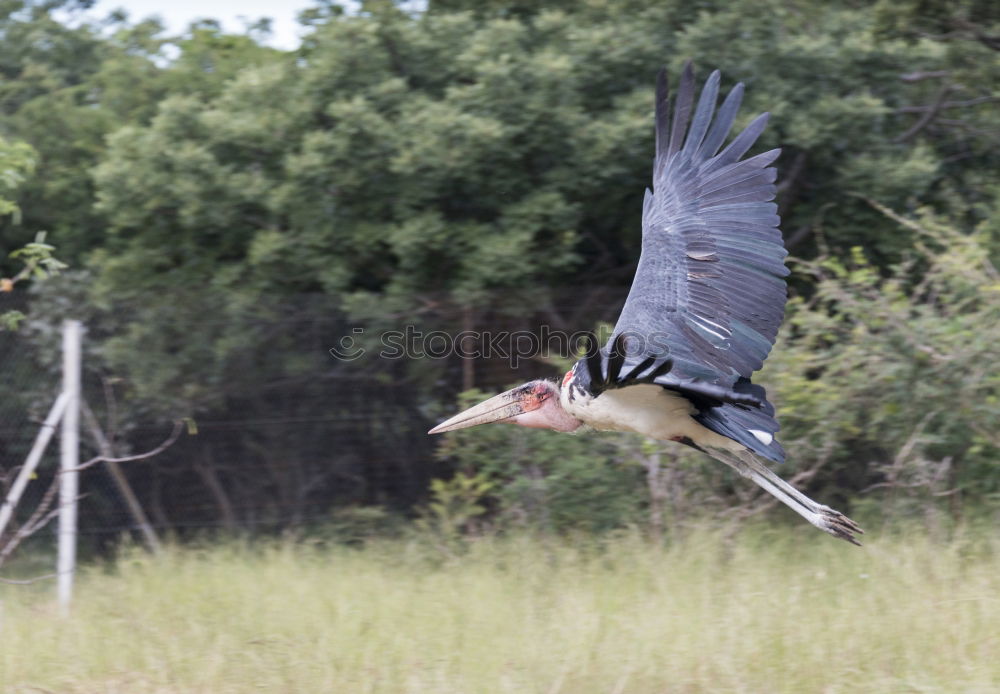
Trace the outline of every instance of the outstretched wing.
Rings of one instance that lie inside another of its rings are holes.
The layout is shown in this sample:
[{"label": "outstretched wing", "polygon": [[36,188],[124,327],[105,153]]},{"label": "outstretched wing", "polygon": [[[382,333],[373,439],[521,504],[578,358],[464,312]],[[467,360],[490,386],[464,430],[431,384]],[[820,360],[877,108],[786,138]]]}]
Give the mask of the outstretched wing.
[{"label": "outstretched wing", "polygon": [[685,65],[670,119],[665,71],[658,76],[656,100],[656,150],[652,191],[646,190],[642,222],[642,253],[632,287],[608,347],[609,351],[618,335],[627,336],[629,360],[668,353],[673,363],[670,379],[695,379],[730,387],[760,368],[770,350],[783,317],[786,296],[784,250],[774,198],[776,171],[770,165],[781,152],[776,149],[742,160],[764,129],[769,114],[760,115],[722,150],[738,110],[744,89],[739,83],[716,110],[720,77],[718,70],[707,79],[693,114],[694,78],[690,63]]}]

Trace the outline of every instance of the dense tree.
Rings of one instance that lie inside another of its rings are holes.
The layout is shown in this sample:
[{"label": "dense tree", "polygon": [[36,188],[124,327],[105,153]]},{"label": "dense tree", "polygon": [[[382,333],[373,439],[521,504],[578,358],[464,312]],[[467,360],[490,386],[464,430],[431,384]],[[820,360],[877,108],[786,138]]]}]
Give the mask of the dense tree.
[{"label": "dense tree", "polygon": [[[726,88],[742,80],[748,87],[742,122],[767,109],[773,116],[761,147],[781,147],[779,199],[788,247],[813,265],[793,276],[794,310],[774,372],[792,446],[806,471],[825,455],[845,472],[813,479],[855,491],[879,479],[864,468],[892,458],[907,440],[880,439],[855,430],[859,416],[900,431],[934,432],[978,476],[997,443],[945,417],[921,426],[912,409],[891,410],[898,389],[866,390],[880,375],[896,380],[921,355],[903,350],[895,361],[886,356],[906,335],[871,327],[886,349],[852,374],[834,352],[864,361],[865,345],[852,331],[876,314],[888,321],[917,321],[942,342],[924,345],[941,354],[960,354],[952,340],[996,309],[986,270],[961,290],[941,260],[961,257],[985,269],[1000,250],[996,19],[989,3],[824,3],[807,0],[708,2],[429,2],[425,8],[382,0],[351,10],[326,2],[302,13],[312,31],[295,54],[265,48],[254,31],[229,36],[211,21],[194,25],[181,37],[166,36],[156,22],[59,23],[50,4],[14,3],[0,19],[6,42],[1,52],[0,125],[38,150],[40,170],[19,199],[28,229],[45,228],[84,272],[51,284],[35,301],[39,326],[70,311],[87,314],[99,370],[124,378],[133,412],[202,418],[337,421],[306,446],[288,431],[254,431],[220,444],[263,462],[287,514],[300,497],[412,501],[438,467],[421,432],[441,393],[475,380],[454,361],[336,363],[325,351],[355,324],[379,330],[413,323],[425,328],[585,328],[614,319],[638,256],[640,198],[649,178],[653,78],[664,63],[672,74],[690,56],[702,74],[718,66]],[[922,385],[948,402],[996,397],[993,381],[947,386],[944,366]],[[915,226],[897,223],[885,209],[911,216],[924,207],[936,210],[931,227],[950,231],[934,255]],[[496,498],[522,504],[513,464],[491,467]],[[622,489],[639,477],[628,467],[613,467],[599,484]],[[541,468],[555,478],[580,477],[572,455]],[[210,453],[196,474],[248,485],[235,471],[215,471]],[[480,386],[496,386],[511,376],[478,363]],[[469,455],[458,443],[447,460],[481,464],[474,441]],[[375,443],[354,435],[364,427],[393,434]],[[326,395],[328,383],[349,383],[350,397]],[[950,290],[961,308],[949,313],[936,302]],[[526,368],[550,376],[554,361],[539,360]],[[635,507],[622,503],[620,521],[634,518]],[[542,457],[555,455],[540,442],[528,448]],[[985,359],[990,345],[977,343],[974,359]],[[835,414],[824,408],[841,401],[852,403]],[[652,460],[635,447],[620,455]],[[27,233],[7,226],[13,244]],[[834,456],[831,436],[847,445]],[[366,463],[360,439],[377,460]],[[356,448],[327,452],[347,440]]]},{"label": "dense tree", "polygon": [[159,22],[149,19],[130,26],[125,16],[115,14],[102,24],[75,18],[79,6],[72,0],[49,1],[11,0],[0,12],[0,72],[5,78],[0,91],[0,132],[28,142],[38,153],[37,173],[18,194],[24,213],[23,228],[8,221],[3,228],[3,248],[12,249],[30,237],[30,229],[47,229],[65,257],[75,261],[102,245],[108,222],[95,206],[95,192],[90,172],[104,154],[107,136],[127,124],[148,122],[164,99],[175,94],[211,99],[238,71],[275,56],[277,51],[261,46],[248,36],[224,34],[215,22],[195,23],[183,36],[168,36]]}]

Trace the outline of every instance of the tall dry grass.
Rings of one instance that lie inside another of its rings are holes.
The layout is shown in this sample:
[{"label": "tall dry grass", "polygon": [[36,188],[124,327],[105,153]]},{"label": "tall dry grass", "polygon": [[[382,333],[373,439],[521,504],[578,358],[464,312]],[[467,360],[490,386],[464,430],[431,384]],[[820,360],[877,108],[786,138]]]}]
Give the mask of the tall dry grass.
[{"label": "tall dry grass", "polygon": [[156,559],[130,552],[116,563],[83,571],[72,616],[59,619],[47,593],[11,586],[0,588],[0,689],[5,692],[212,692],[427,692],[576,694],[626,692],[1000,692],[1000,535],[968,533],[942,544],[917,531],[874,537],[860,550],[804,527],[793,530],[756,530],[728,542],[717,532],[699,532],[667,548],[654,547],[632,535],[574,542],[524,538],[493,539],[473,543],[462,556],[444,559],[420,542],[391,542],[355,549],[297,544],[231,545],[200,549],[172,549]]}]

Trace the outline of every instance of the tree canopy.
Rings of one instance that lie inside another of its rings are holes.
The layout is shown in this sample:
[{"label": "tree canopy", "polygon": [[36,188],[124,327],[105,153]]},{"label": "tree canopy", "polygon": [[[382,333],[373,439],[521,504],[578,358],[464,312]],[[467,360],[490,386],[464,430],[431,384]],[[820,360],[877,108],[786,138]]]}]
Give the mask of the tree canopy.
[{"label": "tree canopy", "polygon": [[[385,0],[350,9],[323,2],[301,16],[310,31],[297,51],[269,49],[256,28],[235,36],[206,21],[172,37],[157,22],[115,15],[102,22],[60,19],[68,3],[9,0],[0,12],[0,135],[38,158],[34,174],[11,195],[22,214],[2,221],[2,250],[10,252],[44,229],[74,271],[38,290],[33,306],[37,341],[50,334],[41,327],[73,312],[90,323],[94,372],[122,379],[137,416],[301,417],[306,409],[342,419],[327,437],[347,436],[346,401],[325,396],[321,378],[353,383],[354,395],[400,427],[393,445],[415,440],[441,400],[470,378],[456,361],[338,364],[326,353],[348,326],[396,327],[409,323],[451,330],[496,324],[533,330],[542,321],[585,330],[616,315],[637,261],[642,193],[650,178],[654,76],[663,64],[673,76],[689,57],[702,76],[718,67],[726,86],[747,83],[742,124],[763,110],[773,115],[760,147],[781,147],[778,202],[787,246],[799,261],[790,283],[796,302],[772,371],[780,408],[805,469],[820,455],[804,445],[831,417],[815,398],[850,399],[840,433],[845,473],[827,481],[855,492],[881,478],[869,465],[899,451],[870,449],[876,438],[854,430],[867,407],[889,408],[906,393],[861,395],[857,381],[832,378],[852,343],[859,375],[871,367],[869,345],[884,338],[887,358],[901,368],[924,357],[895,346],[897,325],[919,316],[922,346],[951,345],[997,307],[989,269],[1000,253],[1000,112],[1000,17],[991,2],[819,2],[815,0],[474,2],[433,0],[421,9]],[[360,473],[362,447],[338,457],[349,500],[416,499],[443,464],[423,441],[412,444],[405,494],[386,482],[402,465],[390,448],[375,448],[382,459]],[[919,433],[952,441],[973,468],[997,453],[997,441],[952,420],[925,423]],[[317,453],[285,438],[254,440],[257,431],[237,444],[247,456],[298,458],[306,470],[323,468]],[[936,395],[957,403],[970,395],[947,384],[950,366],[922,377]],[[479,364],[478,387],[497,387],[517,377]],[[373,395],[390,382],[406,391],[394,404],[409,410],[408,419]],[[996,371],[978,376],[977,399],[994,402]],[[899,404],[901,442],[913,432],[912,411]],[[907,221],[920,218],[939,232],[931,243]],[[532,363],[527,369],[552,376],[552,363]],[[17,163],[3,167],[7,178],[28,171]],[[978,359],[996,348],[982,343]]]}]

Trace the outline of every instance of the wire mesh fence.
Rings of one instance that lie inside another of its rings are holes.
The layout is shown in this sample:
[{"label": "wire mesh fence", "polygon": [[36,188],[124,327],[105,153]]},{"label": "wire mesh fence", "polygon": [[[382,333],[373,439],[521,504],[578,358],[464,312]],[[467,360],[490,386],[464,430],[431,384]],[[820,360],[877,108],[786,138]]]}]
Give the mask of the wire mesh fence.
[{"label": "wire mesh fence", "polygon": [[[208,531],[271,532],[329,522],[339,509],[377,504],[406,512],[425,499],[431,479],[447,474],[447,463],[435,456],[436,439],[425,433],[453,405],[456,392],[473,387],[493,388],[538,376],[555,377],[569,360],[570,343],[559,339],[541,350],[538,339],[571,323],[585,302],[601,316],[612,316],[618,305],[606,301],[605,291],[591,290],[545,301],[521,315],[504,305],[474,309],[429,301],[418,315],[388,314],[359,325],[331,309],[325,298],[305,297],[276,309],[209,315],[156,317],[135,308],[89,319],[85,345],[83,399],[93,416],[82,417],[81,462],[98,455],[131,456],[155,449],[169,437],[176,421],[183,422],[183,434],[161,453],[122,464],[119,473],[104,463],[88,467],[80,477],[79,529],[83,550],[116,544],[124,533],[143,540],[142,526],[147,524],[158,535],[188,536]],[[57,314],[15,333],[0,334],[3,423],[0,427],[0,478],[8,487],[59,388]],[[22,522],[57,475],[58,451],[54,445],[47,453],[15,517]],[[202,350],[186,366],[170,336],[181,336]],[[124,359],[116,340],[129,331],[146,330],[145,335],[131,340]],[[357,358],[344,358],[344,345],[365,352]],[[32,542],[50,542],[54,531],[49,528]]]},{"label": "wire mesh fence", "polygon": [[[551,474],[550,506],[563,494],[576,519],[594,520],[596,507],[616,509],[601,527],[616,527],[665,504],[675,520],[713,511],[725,518],[758,514],[762,494],[696,454],[667,443],[662,462],[664,492],[651,474],[662,468],[654,455],[632,440],[613,451],[591,442],[533,440],[516,451],[500,449],[441,457],[441,440],[425,432],[455,411],[456,394],[473,387],[490,392],[535,378],[557,378],[573,363],[573,338],[582,329],[612,325],[626,292],[608,285],[523,296],[509,293],[466,306],[440,297],[407,297],[402,310],[391,301],[355,307],[367,320],[348,319],[337,298],[314,294],[275,302],[259,296],[237,302],[215,301],[209,291],[172,295],[156,304],[116,298],[114,310],[98,309],[84,300],[60,302],[37,298],[21,331],[0,334],[0,492],[9,486],[59,388],[59,326],[64,318],[80,316],[85,322],[83,397],[93,411],[98,437],[83,418],[81,461],[103,453],[127,457],[158,449],[181,420],[183,431],[178,440],[160,453],[121,465],[124,486],[110,465],[93,465],[80,475],[80,531],[83,550],[108,548],[128,534],[143,542],[142,526],[183,538],[210,532],[270,533],[338,522],[345,510],[378,507],[406,515],[426,506],[431,480],[490,466],[509,488],[530,497],[544,475]],[[959,519],[966,499],[996,500],[996,477],[986,433],[957,424],[925,436],[930,421],[890,379],[855,378],[856,361],[844,369],[818,369],[815,354],[791,341],[768,360],[769,378],[785,387],[769,391],[771,399],[783,412],[780,437],[790,454],[780,473],[814,496],[842,506],[850,499],[882,514],[893,512],[925,518],[937,508]],[[48,452],[14,519],[22,524],[54,479],[58,457],[54,448]],[[896,413],[904,426],[911,410],[913,421],[890,440],[891,428],[872,429],[865,424],[870,412]],[[75,296],[62,277],[45,284],[53,297]],[[601,465],[633,468],[623,474],[594,473]],[[965,390],[957,389],[941,402],[966,403]],[[518,498],[507,510],[518,513],[535,502]],[[49,527],[31,542],[51,542],[54,532]],[[890,351],[895,365],[906,366],[908,357]],[[866,355],[869,344],[857,342],[852,353]],[[883,470],[908,472],[890,480]],[[968,452],[970,462],[953,462]],[[942,446],[945,433],[955,445]]]}]

